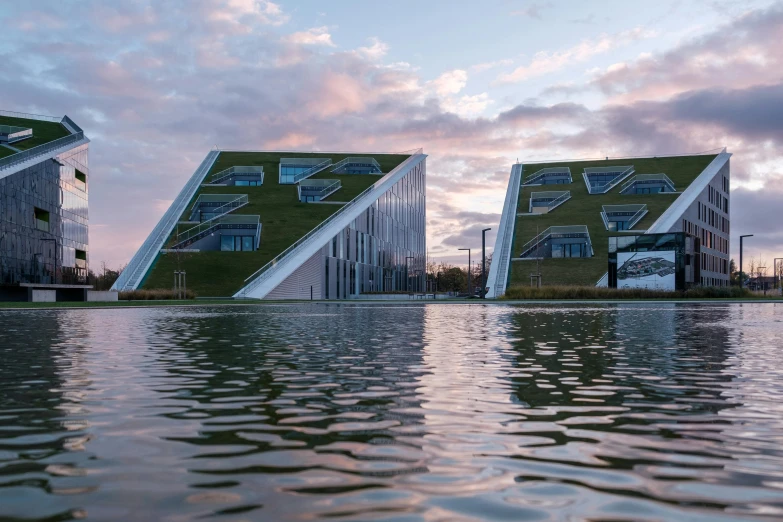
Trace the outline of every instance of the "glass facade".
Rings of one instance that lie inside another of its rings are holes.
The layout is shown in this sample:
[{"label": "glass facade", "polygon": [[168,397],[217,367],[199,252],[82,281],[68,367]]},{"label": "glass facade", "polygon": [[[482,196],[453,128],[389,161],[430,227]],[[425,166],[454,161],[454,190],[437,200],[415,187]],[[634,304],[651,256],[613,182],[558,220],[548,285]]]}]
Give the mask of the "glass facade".
[{"label": "glass facade", "polygon": [[386,292],[425,292],[426,234],[426,165],[424,160],[414,167],[323,248],[324,263],[323,270],[323,299],[342,299],[361,293]]},{"label": "glass facade", "polygon": [[673,252],[675,257],[673,270],[675,279],[675,290],[684,290],[700,277],[698,275],[700,267],[698,262],[699,242],[683,233],[668,233],[664,234],[649,234],[634,236],[609,237],[608,258],[608,287],[618,288],[618,253],[637,252]]},{"label": "glass facade", "polygon": [[88,144],[83,144],[57,156],[53,159],[46,159],[0,180],[0,284],[34,283],[43,284],[85,284],[87,279],[88,261],[88,187],[89,183]]}]

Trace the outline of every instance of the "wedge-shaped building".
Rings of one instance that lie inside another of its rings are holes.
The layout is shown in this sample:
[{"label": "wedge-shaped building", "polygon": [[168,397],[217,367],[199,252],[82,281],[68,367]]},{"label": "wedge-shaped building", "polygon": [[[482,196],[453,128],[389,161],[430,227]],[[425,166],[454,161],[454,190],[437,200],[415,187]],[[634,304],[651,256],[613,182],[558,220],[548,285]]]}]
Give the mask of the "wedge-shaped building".
[{"label": "wedge-shaped building", "polygon": [[0,300],[83,300],[86,294],[89,256],[88,241],[88,196],[89,176],[88,157],[89,141],[80,127],[68,117],[56,117],[0,111]]},{"label": "wedge-shaped building", "polygon": [[730,180],[730,154],[724,150],[720,153],[670,157],[608,159],[601,161],[577,161],[513,165],[487,283],[487,297],[503,296],[510,285],[586,285],[683,289],[693,285],[729,286]]},{"label": "wedge-shaped building", "polygon": [[185,272],[186,287],[201,297],[225,297],[263,299],[344,299],[361,294],[404,291],[421,292],[425,287],[426,238],[425,221],[426,183],[426,157],[421,150],[400,154],[366,153],[243,152],[211,150],[115,283],[114,290],[171,288],[177,272]]}]

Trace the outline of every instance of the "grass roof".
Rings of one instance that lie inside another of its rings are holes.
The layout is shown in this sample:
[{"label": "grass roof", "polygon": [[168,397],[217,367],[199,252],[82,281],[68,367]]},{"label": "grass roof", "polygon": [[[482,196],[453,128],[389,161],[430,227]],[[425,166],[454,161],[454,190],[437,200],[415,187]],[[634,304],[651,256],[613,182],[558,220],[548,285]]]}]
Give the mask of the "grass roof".
[{"label": "grass roof", "polygon": [[[634,175],[665,173],[673,182],[678,193],[684,191],[716,156],[712,155],[689,156],[588,161],[577,161],[527,165],[523,167],[523,179],[529,174],[544,168],[570,166],[573,179],[572,184],[522,187],[520,191],[517,213],[527,213],[531,192],[547,190],[569,190],[572,198],[547,214],[517,217],[511,258],[518,257],[522,246],[550,226],[587,225],[595,255],[591,258],[570,258],[544,259],[539,262],[543,285],[594,285],[608,270],[608,237],[628,235],[632,232],[620,233],[607,231],[600,214],[603,205],[628,204],[647,204],[648,213],[632,230],[641,232],[646,231],[681,194],[675,193],[632,195],[620,195],[621,183],[605,194],[589,194],[582,175],[584,167],[597,167],[633,165],[635,169]],[[509,286],[530,284],[530,273],[535,272],[536,260],[511,261]]]},{"label": "grass roof", "polygon": [[[340,209],[343,205],[306,203],[298,202],[297,185],[280,185],[277,180],[280,157],[329,158],[335,163],[352,154],[315,153],[221,152],[206,178],[231,166],[264,166],[264,184],[260,187],[240,186],[214,187],[202,186],[189,204],[181,220],[185,220],[196,198],[202,194],[248,194],[248,204],[232,213],[240,215],[259,215],[262,223],[261,242],[258,250],[251,252],[229,252],[211,251],[183,254],[160,254],[143,284],[143,288],[167,288],[173,286],[173,273],[178,268],[186,271],[188,288],[193,290],[200,296],[226,297],[232,295],[244,285],[244,280],[331,215]],[[381,179],[381,175],[333,174],[328,169],[312,177],[316,179],[339,179],[343,186],[325,201],[349,202],[370,186]],[[377,154],[372,156],[378,161],[384,173],[390,172],[410,155],[401,154]]]},{"label": "grass roof", "polygon": [[70,135],[68,129],[59,122],[52,122],[4,116],[0,116],[0,125],[8,125],[33,129],[33,137],[22,140],[10,145],[20,150],[27,150],[36,146],[41,145],[62,137]]}]

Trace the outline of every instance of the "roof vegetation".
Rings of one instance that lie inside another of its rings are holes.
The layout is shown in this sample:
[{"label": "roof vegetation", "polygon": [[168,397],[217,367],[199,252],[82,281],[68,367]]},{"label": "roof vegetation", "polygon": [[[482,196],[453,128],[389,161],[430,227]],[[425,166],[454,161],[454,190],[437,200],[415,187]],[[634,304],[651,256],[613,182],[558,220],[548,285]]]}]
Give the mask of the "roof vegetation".
[{"label": "roof vegetation", "polygon": [[[237,215],[259,215],[262,223],[261,240],[259,250],[251,252],[231,252],[209,251],[193,253],[161,254],[143,282],[143,288],[167,288],[173,285],[173,272],[178,269],[186,271],[188,288],[193,290],[201,297],[230,297],[243,286],[244,280],[343,206],[338,204],[303,203],[298,200],[296,185],[280,185],[277,180],[280,157],[315,158],[329,158],[336,163],[351,154],[280,152],[221,152],[207,176],[233,166],[263,166],[265,174],[263,185],[258,187],[246,186],[202,186],[189,204],[181,220],[186,220],[191,207],[200,194],[248,194],[248,204],[234,211]],[[324,201],[347,202],[381,179],[382,175],[334,174],[327,169],[307,179],[339,179],[343,186]],[[410,156],[405,154],[374,154],[374,158],[378,161],[384,173],[388,173]]]},{"label": "roof vegetation", "polygon": [[65,136],[71,135],[68,129],[59,122],[52,122],[4,116],[0,116],[0,125],[8,125],[33,129],[33,137],[29,138],[13,143],[12,146],[20,150],[27,150],[36,146],[44,144]]},{"label": "roof vegetation", "polygon": [[[595,285],[608,270],[608,238],[646,231],[698,176],[716,156],[712,155],[565,162],[525,165],[522,178],[533,172],[546,168],[567,166],[571,168],[573,183],[563,185],[521,186],[517,213],[527,213],[531,192],[546,190],[571,190],[571,199],[546,214],[520,216],[516,218],[515,234],[512,251],[512,258],[520,256],[520,247],[551,226],[587,225],[595,256],[591,258],[549,258],[538,261],[543,285]],[[634,165],[635,175],[665,173],[674,183],[678,193],[620,195],[621,185],[615,187],[605,194],[589,194],[582,176],[584,167],[626,166]],[[606,230],[600,214],[603,205],[616,205],[620,204],[646,204],[648,212],[640,222],[630,232],[620,233]],[[536,271],[536,260],[511,261],[510,286],[530,284],[530,274]]]}]

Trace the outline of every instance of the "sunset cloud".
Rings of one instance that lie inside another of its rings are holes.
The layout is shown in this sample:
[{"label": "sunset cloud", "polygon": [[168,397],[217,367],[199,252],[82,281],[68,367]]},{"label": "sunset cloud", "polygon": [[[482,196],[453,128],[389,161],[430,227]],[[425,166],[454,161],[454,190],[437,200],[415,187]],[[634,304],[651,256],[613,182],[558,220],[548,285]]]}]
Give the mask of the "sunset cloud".
[{"label": "sunset cloud", "polygon": [[[35,10],[49,12],[53,18],[91,20],[91,30],[74,39],[71,25],[48,24],[45,37],[29,27],[8,26],[0,75],[4,109],[72,116],[91,136],[91,218],[102,226],[92,233],[91,258],[117,265],[128,260],[162,214],[161,201],[171,200],[211,148],[404,151],[423,146],[428,157],[429,250],[444,260],[458,260],[456,246],[477,247],[476,226],[496,228],[512,162],[564,158],[697,152],[727,146],[735,155],[731,162],[735,194],[733,234],[748,229],[759,212],[780,217],[783,186],[782,126],[783,82],[781,75],[783,15],[780,5],[750,12],[659,52],[614,58],[615,51],[653,37],[655,30],[638,28],[613,34],[596,34],[565,50],[542,49],[519,68],[501,75],[502,88],[477,83],[478,73],[513,65],[508,58],[421,68],[422,59],[364,32],[346,48],[344,26],[321,21],[293,27],[292,13],[272,2],[197,0],[193,2],[127,3],[86,2],[67,9],[61,2],[36,2]],[[563,85],[544,82],[547,74],[575,66],[598,71]],[[783,251],[783,239],[775,230],[761,231],[767,251]],[[513,96],[532,77],[543,82],[539,95]],[[14,19],[26,19],[27,7],[14,3]],[[610,58],[600,68],[592,61],[599,56]]]}]

